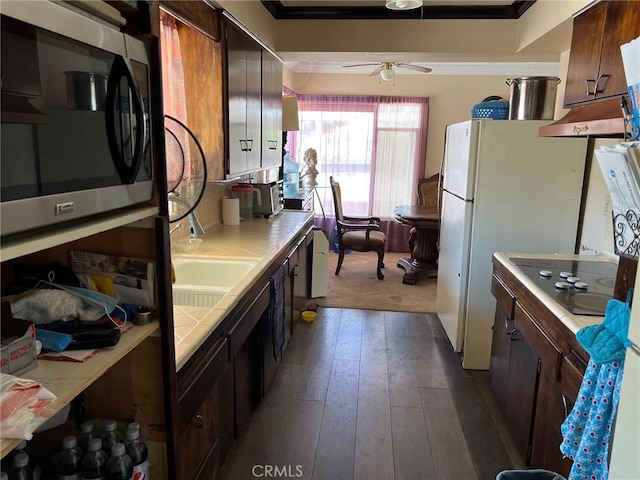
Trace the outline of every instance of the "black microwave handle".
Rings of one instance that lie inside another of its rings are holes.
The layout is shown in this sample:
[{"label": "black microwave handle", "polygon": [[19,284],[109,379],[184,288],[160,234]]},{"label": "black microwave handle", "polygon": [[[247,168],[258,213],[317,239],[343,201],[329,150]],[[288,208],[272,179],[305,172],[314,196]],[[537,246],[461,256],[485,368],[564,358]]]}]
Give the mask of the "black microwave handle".
[{"label": "black microwave handle", "polygon": [[[144,107],[137,83],[129,59],[118,55],[114,59],[108,80],[105,111],[107,131],[107,137],[111,154],[118,174],[125,185],[134,183],[141,165],[145,148],[146,128]],[[126,165],[124,152],[118,146],[116,126],[116,101],[120,102],[119,93],[120,80],[124,77],[127,81],[133,103],[136,120],[135,139],[135,148],[131,165]]]}]

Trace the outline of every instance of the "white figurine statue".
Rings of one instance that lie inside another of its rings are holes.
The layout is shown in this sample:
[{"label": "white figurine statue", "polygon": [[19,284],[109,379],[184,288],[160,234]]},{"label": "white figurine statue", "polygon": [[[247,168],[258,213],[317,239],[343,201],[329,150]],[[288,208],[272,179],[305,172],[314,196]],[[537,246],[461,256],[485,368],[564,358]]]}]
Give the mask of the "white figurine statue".
[{"label": "white figurine statue", "polygon": [[304,154],[303,160],[306,165],[306,167],[303,171],[301,178],[304,178],[306,185],[311,186],[317,186],[317,176],[319,172],[316,167],[317,163],[317,154],[316,150],[312,148],[308,148]]}]

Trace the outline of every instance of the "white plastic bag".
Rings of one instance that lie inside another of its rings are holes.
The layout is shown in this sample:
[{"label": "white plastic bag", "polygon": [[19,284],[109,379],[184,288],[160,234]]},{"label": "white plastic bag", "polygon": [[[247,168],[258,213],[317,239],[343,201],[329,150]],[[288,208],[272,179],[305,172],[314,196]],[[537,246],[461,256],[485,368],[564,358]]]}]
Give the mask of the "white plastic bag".
[{"label": "white plastic bag", "polygon": [[13,438],[31,440],[33,432],[41,423],[55,414],[55,410],[50,407],[57,397],[37,382],[13,376],[8,374],[0,373],[0,431],[3,439]]}]

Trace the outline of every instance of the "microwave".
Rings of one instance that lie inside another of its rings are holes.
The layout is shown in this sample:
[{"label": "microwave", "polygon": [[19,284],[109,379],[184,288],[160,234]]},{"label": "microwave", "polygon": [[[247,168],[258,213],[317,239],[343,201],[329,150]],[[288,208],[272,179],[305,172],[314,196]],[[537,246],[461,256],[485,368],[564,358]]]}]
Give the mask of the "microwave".
[{"label": "microwave", "polygon": [[1,2],[0,9],[1,48],[0,159],[0,234],[4,236],[86,217],[148,201],[153,197],[153,169],[150,135],[150,70],[149,53],[144,43],[107,24],[73,10],[56,1]]},{"label": "microwave", "polygon": [[261,215],[265,218],[268,218],[269,216],[278,214],[283,208],[283,180],[271,181],[273,182],[251,184],[251,186],[258,190],[261,194],[253,196],[253,215]]}]

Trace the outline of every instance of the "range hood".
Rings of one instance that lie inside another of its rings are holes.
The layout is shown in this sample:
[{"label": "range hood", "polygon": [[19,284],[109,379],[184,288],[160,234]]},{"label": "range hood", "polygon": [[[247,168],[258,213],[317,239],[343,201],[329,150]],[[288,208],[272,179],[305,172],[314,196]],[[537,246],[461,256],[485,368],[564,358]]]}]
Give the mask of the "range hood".
[{"label": "range hood", "polygon": [[568,136],[622,137],[624,137],[625,129],[624,120],[622,115],[621,102],[620,97],[613,99],[572,108],[563,118],[553,123],[539,128],[539,136],[553,137]]}]

